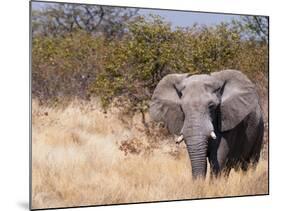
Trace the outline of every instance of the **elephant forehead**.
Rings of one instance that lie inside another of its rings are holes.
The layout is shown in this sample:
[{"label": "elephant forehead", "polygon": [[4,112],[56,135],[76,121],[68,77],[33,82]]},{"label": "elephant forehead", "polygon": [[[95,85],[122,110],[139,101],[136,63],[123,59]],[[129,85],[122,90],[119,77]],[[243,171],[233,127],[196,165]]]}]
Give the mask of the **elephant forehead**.
[{"label": "elephant forehead", "polygon": [[217,80],[213,79],[215,78],[209,75],[203,74],[201,75],[194,75],[189,77],[184,80],[184,83],[186,83],[186,85],[193,85],[197,84],[203,86],[205,84],[211,84],[215,82]]},{"label": "elephant forehead", "polygon": [[217,89],[219,85],[218,81],[211,76],[207,75],[195,75],[197,76],[192,76],[186,80],[184,81],[185,85],[183,91],[182,91],[187,104],[193,105],[195,104],[196,106],[205,105],[211,101],[216,100],[217,97],[212,90],[213,90]]},{"label": "elephant forehead", "polygon": [[[211,76],[207,75],[195,75],[188,78],[183,81],[184,86],[188,92],[188,93],[193,94],[191,93],[198,94],[203,94],[208,90],[205,88],[216,86],[218,81]],[[199,92],[201,93],[198,93]]]}]

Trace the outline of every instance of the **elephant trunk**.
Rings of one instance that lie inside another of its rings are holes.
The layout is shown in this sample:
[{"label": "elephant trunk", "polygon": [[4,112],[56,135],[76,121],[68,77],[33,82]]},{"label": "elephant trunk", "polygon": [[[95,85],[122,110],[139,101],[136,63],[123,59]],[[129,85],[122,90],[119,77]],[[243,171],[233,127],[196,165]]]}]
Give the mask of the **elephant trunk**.
[{"label": "elephant trunk", "polygon": [[205,141],[205,137],[191,137],[186,141],[187,148],[191,162],[192,170],[192,175],[194,179],[200,178],[205,178],[207,169],[207,142]]}]

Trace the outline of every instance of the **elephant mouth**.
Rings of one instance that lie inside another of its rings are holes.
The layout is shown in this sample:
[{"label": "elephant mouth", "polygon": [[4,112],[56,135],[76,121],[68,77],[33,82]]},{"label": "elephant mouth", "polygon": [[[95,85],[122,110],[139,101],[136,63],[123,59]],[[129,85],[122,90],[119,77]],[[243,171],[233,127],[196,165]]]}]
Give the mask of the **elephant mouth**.
[{"label": "elephant mouth", "polygon": [[[178,144],[179,144],[184,141],[184,137],[182,133],[180,136],[176,137],[175,141],[177,145]],[[217,138],[217,137],[214,131],[211,131],[210,136],[209,134],[209,139],[207,140],[216,140]]]}]

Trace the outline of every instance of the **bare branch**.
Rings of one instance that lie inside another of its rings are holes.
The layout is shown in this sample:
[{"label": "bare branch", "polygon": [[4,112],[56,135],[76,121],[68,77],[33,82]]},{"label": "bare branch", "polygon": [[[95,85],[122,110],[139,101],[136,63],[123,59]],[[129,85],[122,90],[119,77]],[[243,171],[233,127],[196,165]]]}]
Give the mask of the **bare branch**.
[{"label": "bare branch", "polygon": [[83,28],[80,24],[77,18],[77,16],[73,16],[73,18],[77,26],[81,29],[83,29]]},{"label": "bare branch", "polygon": [[254,18],[257,24],[256,24],[261,32],[267,37],[268,37],[268,33],[263,29],[262,24],[258,17],[254,16]]}]

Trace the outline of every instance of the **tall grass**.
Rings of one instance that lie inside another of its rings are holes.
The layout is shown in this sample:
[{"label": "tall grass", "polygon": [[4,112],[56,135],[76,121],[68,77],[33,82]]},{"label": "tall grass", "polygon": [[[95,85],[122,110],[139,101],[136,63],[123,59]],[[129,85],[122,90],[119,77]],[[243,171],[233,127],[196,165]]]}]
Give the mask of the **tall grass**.
[{"label": "tall grass", "polygon": [[267,159],[262,157],[256,169],[252,168],[246,173],[232,170],[228,178],[221,177],[211,181],[207,174],[207,180],[192,181],[190,163],[184,144],[176,145],[172,137],[166,136],[161,137],[146,133],[139,115],[132,118],[121,117],[122,111],[112,108],[105,114],[96,100],[89,102],[74,101],[65,107],[52,107],[40,106],[37,101],[33,99],[32,106],[32,208],[44,208],[53,207],[108,204],[166,200],[187,199],[207,197],[247,195],[268,193],[268,173]]}]

